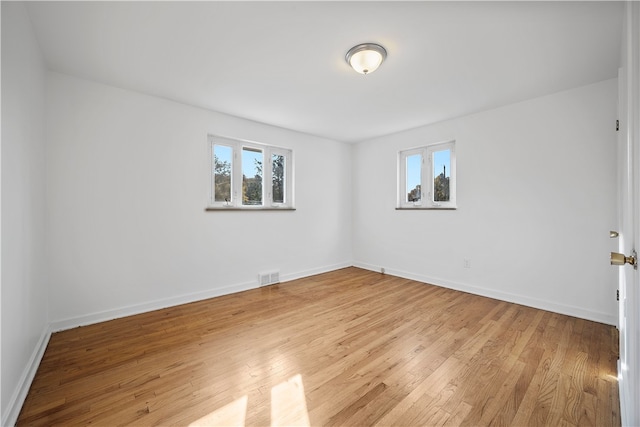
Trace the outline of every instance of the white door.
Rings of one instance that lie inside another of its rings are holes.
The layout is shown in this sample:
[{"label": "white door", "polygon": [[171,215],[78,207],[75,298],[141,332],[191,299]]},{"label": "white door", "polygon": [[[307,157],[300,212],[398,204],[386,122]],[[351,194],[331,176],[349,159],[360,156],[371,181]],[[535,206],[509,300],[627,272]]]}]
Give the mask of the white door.
[{"label": "white door", "polygon": [[[638,173],[640,164],[640,67],[638,62],[640,58],[640,4],[633,2],[627,2],[626,6],[622,48],[622,67],[619,72],[619,130],[618,134],[619,198],[619,226],[620,230],[618,252],[628,256],[634,255],[640,241],[640,210],[638,204],[640,197],[640,182]],[[639,271],[629,264],[619,267],[619,309],[620,355],[619,368],[621,411],[623,425],[640,426],[640,358],[640,286]]]}]

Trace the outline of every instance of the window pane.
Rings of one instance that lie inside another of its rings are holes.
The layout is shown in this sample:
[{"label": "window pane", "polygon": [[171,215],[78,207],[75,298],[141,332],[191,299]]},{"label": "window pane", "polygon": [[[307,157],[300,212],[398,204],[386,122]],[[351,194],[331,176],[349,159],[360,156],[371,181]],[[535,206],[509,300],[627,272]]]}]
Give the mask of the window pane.
[{"label": "window pane", "polygon": [[437,202],[440,201],[450,201],[450,187],[449,187],[451,167],[451,153],[449,149],[446,150],[436,151],[433,154],[433,166],[434,176],[433,201]]},{"label": "window pane", "polygon": [[284,203],[285,197],[285,184],[284,180],[286,163],[285,165],[285,156],[277,154],[272,154],[272,185],[273,203]]},{"label": "window pane", "polygon": [[263,155],[262,150],[248,147],[243,147],[242,152],[242,170],[243,174],[242,195],[242,205],[262,205],[262,190],[263,186],[262,182],[263,168]]},{"label": "window pane", "polygon": [[214,202],[231,202],[231,170],[232,148],[233,147],[221,145],[214,145]]},{"label": "window pane", "polygon": [[421,200],[421,170],[422,156],[418,154],[406,156],[406,187],[408,192],[406,202],[416,202]]}]

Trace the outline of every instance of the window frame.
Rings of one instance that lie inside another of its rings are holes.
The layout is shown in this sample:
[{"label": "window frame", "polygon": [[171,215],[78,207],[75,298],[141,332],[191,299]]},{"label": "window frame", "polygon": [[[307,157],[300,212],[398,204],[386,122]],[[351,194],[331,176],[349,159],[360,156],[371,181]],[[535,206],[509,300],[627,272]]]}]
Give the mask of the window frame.
[{"label": "window frame", "polygon": [[[256,142],[213,135],[208,135],[209,185],[206,210],[263,210],[294,209],[293,160],[293,151],[288,148],[274,146]],[[243,205],[243,187],[242,154],[245,148],[261,151],[263,156],[262,167],[262,205]],[[216,145],[231,147],[232,152],[231,163],[231,196],[229,201],[215,201],[215,192],[214,149]],[[285,160],[284,177],[284,199],[282,203],[273,201],[273,171],[272,158],[274,154],[283,156]]]},{"label": "window frame", "polygon": [[[455,140],[446,141],[430,144],[420,147],[398,151],[398,184],[397,209],[442,209],[446,210],[457,209],[456,198],[456,165]],[[449,201],[434,201],[433,196],[434,176],[433,153],[446,150],[450,150],[449,193]],[[420,201],[412,202],[407,200],[407,196],[409,189],[407,187],[407,158],[420,153],[421,159],[421,196]]]}]

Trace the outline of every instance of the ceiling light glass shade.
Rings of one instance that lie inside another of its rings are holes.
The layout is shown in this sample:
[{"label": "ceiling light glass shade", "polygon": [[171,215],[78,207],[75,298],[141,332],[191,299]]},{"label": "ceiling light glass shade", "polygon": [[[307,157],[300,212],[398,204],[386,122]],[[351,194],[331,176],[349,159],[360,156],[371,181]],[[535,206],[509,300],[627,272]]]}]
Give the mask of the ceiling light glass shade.
[{"label": "ceiling light glass shade", "polygon": [[355,46],[348,51],[346,55],[346,61],[355,71],[361,74],[368,74],[374,71],[379,67],[386,57],[387,53],[383,47],[377,44],[369,43],[368,43]]}]

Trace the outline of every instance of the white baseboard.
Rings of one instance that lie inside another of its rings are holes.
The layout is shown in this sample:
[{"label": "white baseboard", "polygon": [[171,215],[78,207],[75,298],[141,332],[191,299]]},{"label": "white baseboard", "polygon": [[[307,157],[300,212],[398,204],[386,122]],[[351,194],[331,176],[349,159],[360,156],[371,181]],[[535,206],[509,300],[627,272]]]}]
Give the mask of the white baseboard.
[{"label": "white baseboard", "polygon": [[36,373],[45,352],[51,336],[51,329],[47,326],[42,333],[26,366],[19,380],[19,383],[9,401],[6,411],[2,415],[1,426],[13,426],[15,425]]},{"label": "white baseboard", "polygon": [[[521,295],[508,293],[461,283],[454,282],[438,278],[397,270],[390,269],[385,267],[385,273],[391,275],[456,290],[531,307],[584,319],[615,326],[617,322],[616,316],[605,313],[588,310],[578,307],[561,304],[551,301],[539,299]],[[380,267],[361,262],[354,262],[354,266],[365,269],[378,272],[380,271]]]},{"label": "white baseboard", "polygon": [[[156,300],[115,309],[65,319],[52,322],[50,326],[51,331],[55,332],[115,319],[179,305],[244,291],[260,287],[257,279],[255,281],[247,282],[218,288],[196,293],[192,293],[173,297]],[[327,272],[351,266],[351,262],[337,264],[283,275],[279,278],[284,282]]]},{"label": "white baseboard", "polygon": [[179,305],[203,300],[216,297],[244,291],[258,287],[257,281],[253,281],[195,293],[186,294],[123,307],[116,309],[99,312],[51,322],[51,330],[55,332],[102,322],[152,311]]},{"label": "white baseboard", "polygon": [[303,271],[291,273],[281,276],[281,281],[285,282],[302,278],[320,274],[345,268],[353,266],[353,262],[345,262],[341,263]]}]

